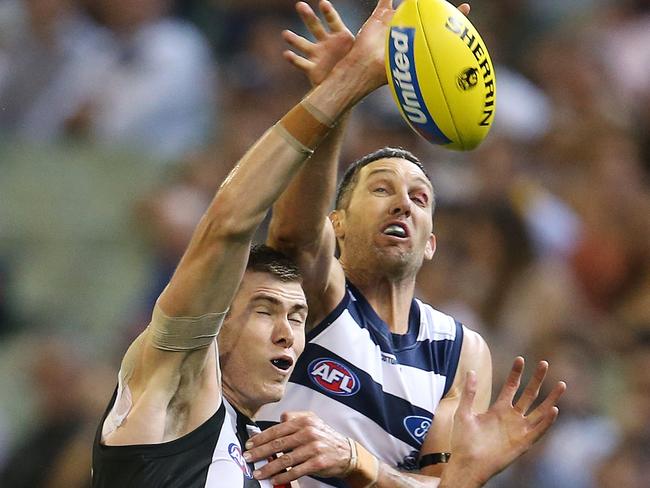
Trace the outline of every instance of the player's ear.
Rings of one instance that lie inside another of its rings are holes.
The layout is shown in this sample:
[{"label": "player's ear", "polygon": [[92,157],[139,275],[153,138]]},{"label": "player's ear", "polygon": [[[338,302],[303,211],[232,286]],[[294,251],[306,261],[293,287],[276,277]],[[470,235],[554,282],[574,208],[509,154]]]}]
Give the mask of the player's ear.
[{"label": "player's ear", "polygon": [[329,218],[332,224],[336,238],[339,239],[344,237],[345,210],[339,209],[338,210],[334,210],[329,214]]},{"label": "player's ear", "polygon": [[425,249],[424,258],[427,260],[431,260],[434,254],[435,254],[436,246],[436,238],[434,234],[430,234],[430,235],[425,247]]}]

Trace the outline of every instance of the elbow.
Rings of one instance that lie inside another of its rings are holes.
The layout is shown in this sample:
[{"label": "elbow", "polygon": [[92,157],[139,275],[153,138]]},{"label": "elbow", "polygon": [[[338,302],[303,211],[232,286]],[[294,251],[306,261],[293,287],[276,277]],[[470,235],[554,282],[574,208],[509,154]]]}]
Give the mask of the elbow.
[{"label": "elbow", "polygon": [[311,225],[306,225],[298,219],[289,219],[281,222],[272,217],[268,232],[267,244],[271,247],[282,252],[287,255],[295,258],[298,254],[309,253],[320,247],[322,230]]},{"label": "elbow", "polygon": [[271,227],[269,230],[267,238],[267,245],[272,248],[283,253],[289,257],[295,258],[301,248],[299,240],[292,232],[283,232],[282,230]]},{"label": "elbow", "polygon": [[199,232],[210,240],[219,241],[243,241],[251,239],[255,231],[263,219],[264,215],[258,216],[244,216],[235,209],[224,206],[213,206],[205,213],[199,226]]}]

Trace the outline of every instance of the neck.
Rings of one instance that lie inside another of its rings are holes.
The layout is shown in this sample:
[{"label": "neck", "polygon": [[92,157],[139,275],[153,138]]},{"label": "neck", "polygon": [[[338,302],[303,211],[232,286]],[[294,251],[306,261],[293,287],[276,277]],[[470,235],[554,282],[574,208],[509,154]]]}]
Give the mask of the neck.
[{"label": "neck", "polygon": [[253,405],[230,387],[224,379],[222,387],[223,391],[223,395],[230,404],[241,413],[250,419],[253,420],[260,407],[259,405]]},{"label": "neck", "polygon": [[380,318],[388,324],[392,333],[405,334],[408,330],[408,320],[412,300],[414,296],[415,282],[415,277],[409,277],[397,280],[388,278],[384,276],[376,276],[371,273],[361,272],[352,269],[348,270],[344,268],[346,277],[361,292]]}]

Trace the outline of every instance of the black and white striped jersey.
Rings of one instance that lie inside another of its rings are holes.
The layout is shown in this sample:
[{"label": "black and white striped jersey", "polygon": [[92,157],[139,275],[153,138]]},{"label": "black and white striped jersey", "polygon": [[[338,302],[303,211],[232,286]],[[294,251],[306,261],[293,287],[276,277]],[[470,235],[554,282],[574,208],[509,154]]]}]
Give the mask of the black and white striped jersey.
[{"label": "black and white striped jersey", "polygon": [[[345,296],[336,309],[308,334],[306,348],[297,363],[284,396],[280,402],[264,406],[258,414],[258,423],[264,428],[277,422],[283,411],[312,410],[336,430],[357,440],[381,460],[398,469],[414,469],[420,448],[430,426],[438,403],[450,389],[456,373],[463,337],[463,326],[450,317],[416,299],[412,300],[407,334],[393,334],[358,290],[348,282]],[[300,480],[301,488],[345,486],[341,480],[306,478]]]},{"label": "black and white striped jersey", "polygon": [[255,480],[252,475],[255,466],[245,461],[242,455],[244,445],[250,435],[260,431],[255,423],[234,409],[224,398],[216,413],[198,428],[181,438],[166,443],[143,445],[107,446],[100,443],[103,423],[115,400],[115,393],[102,420],[94,440],[92,467],[92,484],[93,488],[271,488],[271,482]]}]

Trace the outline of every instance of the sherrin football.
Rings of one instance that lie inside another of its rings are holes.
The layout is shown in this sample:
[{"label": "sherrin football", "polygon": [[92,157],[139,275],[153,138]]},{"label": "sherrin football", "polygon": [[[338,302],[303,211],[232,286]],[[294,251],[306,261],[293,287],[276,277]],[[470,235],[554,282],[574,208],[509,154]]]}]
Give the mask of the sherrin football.
[{"label": "sherrin football", "polygon": [[428,141],[454,150],[469,150],[475,148],[487,135],[494,119],[496,98],[495,72],[485,44],[476,29],[458,9],[444,0],[405,0],[396,10],[387,35],[386,66],[389,84],[402,116],[415,131]]}]

